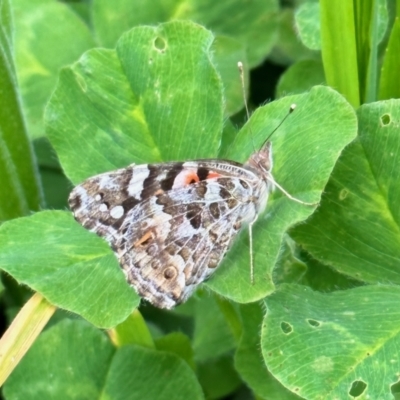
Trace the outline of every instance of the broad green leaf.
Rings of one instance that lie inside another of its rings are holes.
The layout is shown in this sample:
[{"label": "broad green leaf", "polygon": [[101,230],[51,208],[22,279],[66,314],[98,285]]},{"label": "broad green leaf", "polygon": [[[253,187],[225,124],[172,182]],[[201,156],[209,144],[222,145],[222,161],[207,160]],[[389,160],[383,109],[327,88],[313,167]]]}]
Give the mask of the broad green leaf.
[{"label": "broad green leaf", "polygon": [[297,283],[301,282],[304,278],[307,272],[307,266],[300,257],[300,252],[295,242],[286,234],[283,239],[281,249],[274,272],[273,276],[273,280],[276,285],[283,283]]},{"label": "broad green leaf", "polygon": [[[164,158],[170,156],[181,158],[202,154],[209,154],[219,141],[222,125],[222,86],[220,77],[210,59],[212,43],[214,39],[211,33],[199,25],[183,21],[179,21],[152,27],[142,27],[134,29],[121,37],[117,45],[117,53],[133,93],[139,97],[138,115],[145,121],[148,132]],[[204,137],[212,140],[204,144]]]},{"label": "broad green leaf", "polygon": [[111,50],[95,49],[86,53],[78,63],[61,71],[59,82],[46,110],[45,116],[46,132],[53,146],[56,150],[64,171],[74,184],[79,183],[84,179],[95,174],[127,165],[134,161],[139,161],[143,158],[152,161],[159,159],[158,152],[146,130],[145,122],[138,111],[139,105],[127,81],[115,52]]},{"label": "broad green leaf", "polygon": [[205,394],[206,398],[211,400],[216,399],[221,399],[225,398],[236,390],[242,383],[233,365],[233,357],[229,354],[222,356],[202,362],[197,365],[197,376]]},{"label": "broad green leaf", "polygon": [[187,302],[171,310],[160,309],[153,306],[149,303],[144,303],[140,310],[152,335],[155,340],[163,336],[163,335],[178,331],[192,338],[194,329],[194,315],[196,308],[195,304],[198,300],[200,290],[195,295],[190,298]]},{"label": "broad green leaf", "polygon": [[297,61],[307,59],[320,59],[320,52],[313,51],[306,47],[304,45],[298,38],[298,34],[295,30],[294,11],[289,8],[284,8],[280,13],[278,18],[279,28],[279,34],[278,39],[269,57],[270,60],[278,64],[285,65],[290,65]]},{"label": "broad green leaf", "polygon": [[362,398],[379,399],[392,399],[391,386],[397,382],[400,365],[398,350],[400,343],[400,307],[400,289],[394,286],[384,285],[365,287],[325,294],[314,292],[306,287],[291,285],[284,285],[276,293],[264,300],[268,310],[262,328],[261,348],[266,365],[273,375],[290,390],[309,400],[318,399],[328,400],[350,398],[351,392],[361,388]]},{"label": "broad green leaf", "polygon": [[[259,108],[252,116],[248,124],[241,130],[227,155],[228,159],[244,162],[261,145],[287,114],[291,103],[298,104],[296,109],[271,137],[273,145],[274,163],[273,173],[276,181],[292,195],[304,201],[317,202],[327,182],[336,161],[342,150],[356,135],[356,119],[353,109],[337,92],[325,87],[315,87],[309,93],[284,98]],[[237,302],[245,303],[258,300],[270,294],[274,289],[272,278],[272,271],[279,257],[280,247],[285,231],[291,226],[305,219],[314,211],[314,207],[299,204],[289,199],[277,189],[269,201],[266,211],[259,218],[253,229],[254,285],[250,280],[250,263],[248,232],[244,229],[238,241],[212,279],[208,280],[207,285],[218,293]]]},{"label": "broad green leaf", "polygon": [[[400,53],[400,18],[398,15],[393,24],[389,40],[384,57],[384,59],[381,71],[379,93],[379,99],[383,100],[393,98],[400,98],[400,81],[398,78],[398,73],[400,70],[400,57],[398,56]],[[398,14],[400,15],[400,10],[398,10]]]},{"label": "broad green leaf", "polygon": [[[134,3],[128,0],[119,0],[112,2],[101,0],[95,0],[93,3],[93,18],[94,24],[98,37],[103,45],[110,47],[114,47],[120,35],[133,27],[141,25],[153,25],[175,19],[174,14],[182,8],[186,10],[185,4],[176,0],[162,0],[149,2],[148,0],[135,1]],[[228,116],[234,114],[243,108],[243,96],[237,68],[238,61],[242,61],[246,66],[245,72],[248,74],[246,47],[246,43],[240,38],[222,33],[216,37],[212,47],[212,55],[215,61],[216,67],[221,76],[224,85],[226,97],[226,105],[225,112]],[[177,73],[179,73],[179,65],[176,65]],[[202,23],[201,18],[198,22]]]},{"label": "broad green leaf", "polygon": [[171,353],[153,350],[138,346],[132,345],[128,345],[119,349],[116,353],[109,368],[107,380],[103,389],[100,399],[105,400],[111,399],[116,400],[141,400],[145,399],[170,400],[204,399],[203,393],[194,373],[188,364],[182,359]]},{"label": "broad green leaf", "polygon": [[53,0],[13,0],[14,13],[16,22],[15,53],[18,79],[20,83],[25,115],[26,115],[29,136],[36,138],[44,135],[43,120],[44,108],[56,84],[60,68],[76,60],[82,53],[96,45],[88,28],[84,23],[68,6]]},{"label": "broad green leaf", "polygon": [[217,69],[221,76],[224,88],[225,102],[225,113],[227,116],[232,115],[240,111],[244,107],[243,92],[242,86],[238,70],[238,62],[240,61],[244,64],[245,85],[248,81],[250,68],[247,63],[247,58],[244,45],[239,41],[227,36],[217,36],[213,44],[213,59]]},{"label": "broad green leaf", "polygon": [[1,33],[0,37],[1,37],[2,48],[8,53],[9,58],[11,54],[11,49],[13,45],[13,35],[14,23],[12,15],[11,4],[9,0],[0,0],[0,9]]},{"label": "broad green leaf", "polygon": [[205,295],[204,298],[196,303],[197,308],[195,312],[195,328],[193,336],[193,347],[196,361],[200,362],[204,362],[208,360],[217,358],[233,350],[235,346],[235,340],[232,331],[214,298]]},{"label": "broad green leaf", "polygon": [[254,303],[240,306],[243,330],[243,334],[235,355],[235,367],[241,377],[260,399],[268,399],[299,400],[299,397],[292,393],[276,380],[273,376],[267,369],[260,353],[260,346],[261,326],[266,311],[261,303]]},{"label": "broad green leaf", "polygon": [[67,400],[71,399],[90,400],[100,398],[105,382],[108,378],[110,363],[115,351],[106,334],[82,321],[75,321],[66,319],[42,333],[4,385],[3,392],[5,399],[22,399],[29,400],[38,399],[43,400],[60,399]]},{"label": "broad green leaf", "polygon": [[250,65],[255,66],[263,61],[271,50],[276,41],[278,24],[277,25],[278,5],[277,0],[258,0],[252,1],[251,5],[242,0],[232,0],[228,2],[216,2],[212,0],[187,0],[183,1],[171,0],[160,0],[151,2],[144,0],[132,2],[128,0],[118,0],[111,2],[104,0],[93,0],[93,19],[96,35],[104,46],[113,47],[120,35],[129,29],[139,25],[153,24],[175,20],[181,20],[185,19],[197,22],[207,27],[218,35],[229,36],[241,42],[247,50],[247,57]]},{"label": "broad green leaf", "polygon": [[325,75],[327,84],[335,88],[356,108],[360,103],[360,90],[359,85],[362,80],[359,76],[358,65],[358,58],[356,37],[354,1],[344,0],[336,0],[333,9],[331,0],[320,0],[321,30],[321,46]]},{"label": "broad green leaf", "polygon": [[75,0],[67,0],[66,3],[78,16],[83,19],[88,26],[92,25],[91,16],[91,0],[82,0],[78,2],[75,2]]},{"label": "broad green leaf", "polygon": [[398,126],[400,122],[400,100],[389,100],[362,106],[358,112],[359,124],[359,138],[344,151],[333,173],[322,200],[320,207],[307,223],[292,230],[291,235],[316,258],[333,267],[340,272],[362,281],[376,283],[385,282],[400,283],[400,236],[399,231],[400,217],[399,198],[400,160]]},{"label": "broad green leaf", "polygon": [[226,158],[226,154],[228,154],[230,148],[236,137],[238,132],[238,128],[231,119],[227,119],[229,120],[226,120],[224,125],[220,144],[218,154],[218,158]]},{"label": "broad green leaf", "polygon": [[0,222],[26,214],[33,210],[38,210],[42,201],[42,196],[32,149],[27,137],[20,105],[20,100],[14,66],[14,62],[12,54],[12,37],[13,27],[10,4],[8,0],[1,0],[0,5],[0,123],[0,180],[1,184],[0,197]]},{"label": "broad green leaf", "polygon": [[301,259],[305,264],[307,269],[301,280],[297,281],[291,280],[292,281],[286,280],[285,283],[299,283],[310,287],[311,289],[326,293],[339,290],[352,289],[360,286],[364,286],[364,283],[341,273],[329,266],[315,259],[308,253],[303,250],[301,253]]},{"label": "broad green leaf", "polygon": [[118,43],[117,52],[110,50],[94,50],[86,53],[78,63],[62,72],[59,83],[46,112],[47,132],[67,175],[75,184],[94,174],[125,166],[133,162],[141,163],[212,156],[215,152],[221,136],[223,108],[221,80],[210,60],[210,48],[213,38],[210,32],[192,23],[180,21],[154,27],[143,27],[135,28],[123,36]]},{"label": "broad green leaf", "polygon": [[14,42],[13,32],[14,28],[14,22],[12,14],[11,4],[9,0],[0,0],[0,19],[1,23],[0,28],[1,26],[0,33],[2,53],[4,50],[7,54],[7,58],[11,58],[11,53]]},{"label": "broad green leaf", "polygon": [[139,303],[139,299],[133,289],[128,285],[115,257],[106,242],[99,239],[96,235],[85,230],[74,221],[70,213],[58,211],[46,211],[27,217],[6,222],[0,228],[0,267],[19,282],[42,294],[49,302],[59,307],[79,314],[99,327],[112,327],[124,320]]},{"label": "broad green leaf", "polygon": [[182,1],[175,0],[136,0],[133,2],[130,0],[114,0],[111,2],[108,0],[92,0],[92,20],[96,36],[103,47],[114,48],[118,40],[121,35],[132,28],[141,25],[154,25],[169,21],[173,16]]},{"label": "broad green leaf", "polygon": [[62,171],[54,150],[49,141],[46,137],[43,136],[34,140],[33,141],[34,150],[39,169],[45,202],[47,209],[64,209],[68,206],[67,199],[72,187],[71,183]]},{"label": "broad green leaf", "polygon": [[295,17],[296,24],[299,36],[305,46],[306,46],[312,50],[321,50],[320,23],[320,8],[318,2],[305,2],[296,10]]},{"label": "broad green leaf", "polygon": [[233,337],[235,339],[235,343],[237,343],[241,336],[242,332],[241,322],[239,312],[238,305],[217,295],[214,296],[214,297],[218,305],[219,309],[223,315],[229,327]]},{"label": "broad green leaf", "polygon": [[172,332],[156,340],[155,343],[157,350],[173,353],[187,362],[188,365],[195,371],[194,355],[193,351],[189,337],[185,335],[181,332]]},{"label": "broad green leaf", "polygon": [[8,380],[4,389],[5,399],[23,398],[27,400],[34,399],[77,399],[82,400],[107,399],[141,399],[203,399],[200,386],[191,368],[182,360],[175,355],[138,346],[128,345],[116,350],[104,333],[82,321],[64,320],[42,334]]},{"label": "broad green leaf", "polygon": [[140,310],[134,310],[132,314],[130,314],[126,320],[119,324],[113,329],[109,331],[110,336],[114,344],[119,347],[129,344],[133,344],[151,348],[155,347],[151,334],[147,326],[146,322],[139,311]]},{"label": "broad green leaf", "polygon": [[250,66],[254,67],[261,63],[267,56],[276,42],[278,31],[278,1],[274,0],[265,1],[263,0],[256,0],[252,1],[251,6],[244,0],[235,0],[227,2],[223,1],[205,0],[188,0],[182,4],[175,14],[175,18],[187,18],[199,22],[217,34],[231,36],[241,41],[247,49],[247,58]]},{"label": "broad green leaf", "polygon": [[288,94],[295,94],[304,92],[310,90],[313,86],[325,84],[325,77],[322,63],[318,60],[302,60],[291,65],[280,77],[276,90],[276,97],[282,97]]}]

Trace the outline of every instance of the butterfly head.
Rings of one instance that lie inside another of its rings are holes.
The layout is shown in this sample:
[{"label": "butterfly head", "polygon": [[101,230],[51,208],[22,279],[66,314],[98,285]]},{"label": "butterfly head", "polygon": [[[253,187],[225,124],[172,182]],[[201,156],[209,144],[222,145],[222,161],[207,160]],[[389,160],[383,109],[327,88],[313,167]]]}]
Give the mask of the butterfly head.
[{"label": "butterfly head", "polygon": [[249,168],[256,170],[262,177],[266,182],[271,175],[272,165],[273,165],[272,160],[272,146],[271,142],[267,141],[260,150],[253,153],[248,160],[245,165],[251,167]]}]

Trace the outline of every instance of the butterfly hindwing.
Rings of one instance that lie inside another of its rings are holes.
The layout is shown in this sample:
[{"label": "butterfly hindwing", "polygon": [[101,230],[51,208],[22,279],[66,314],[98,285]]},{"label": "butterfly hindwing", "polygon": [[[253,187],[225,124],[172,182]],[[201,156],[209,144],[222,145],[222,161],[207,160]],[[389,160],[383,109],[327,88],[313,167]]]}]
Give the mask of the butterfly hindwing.
[{"label": "butterfly hindwing", "polygon": [[127,275],[127,279],[143,297],[160,307],[169,308],[186,300],[199,284],[212,274],[231,245],[236,234],[247,217],[254,215],[238,180],[234,178],[221,178],[210,181],[202,181],[149,198],[130,211],[118,234],[119,239],[116,243],[115,250],[120,263]]}]

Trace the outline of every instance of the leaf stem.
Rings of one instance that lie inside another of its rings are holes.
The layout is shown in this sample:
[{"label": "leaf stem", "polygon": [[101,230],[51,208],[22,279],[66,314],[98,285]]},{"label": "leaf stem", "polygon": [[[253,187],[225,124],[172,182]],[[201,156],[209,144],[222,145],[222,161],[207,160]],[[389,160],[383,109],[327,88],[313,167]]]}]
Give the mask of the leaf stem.
[{"label": "leaf stem", "polygon": [[52,305],[43,297],[39,293],[35,293],[27,302],[20,311],[0,340],[0,386],[2,385],[31,346],[48,321],[55,311],[56,307]]}]

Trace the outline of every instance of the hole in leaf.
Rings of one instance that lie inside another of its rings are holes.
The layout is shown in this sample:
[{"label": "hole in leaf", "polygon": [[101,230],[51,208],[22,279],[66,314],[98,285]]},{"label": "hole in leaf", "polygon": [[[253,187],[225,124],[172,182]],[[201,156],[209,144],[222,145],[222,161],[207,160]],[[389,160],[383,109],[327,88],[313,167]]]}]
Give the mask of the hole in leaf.
[{"label": "hole in leaf", "polygon": [[166,48],[166,42],[163,38],[159,37],[156,37],[154,41],[154,47],[161,52],[164,52]]},{"label": "hole in leaf", "polygon": [[367,388],[367,384],[364,382],[360,380],[356,380],[358,381],[354,381],[351,388],[349,392],[349,395],[356,397],[360,396],[366,389]]},{"label": "hole in leaf", "polygon": [[383,125],[385,126],[390,124],[391,120],[390,116],[389,114],[385,114],[381,116],[381,120],[382,124]]},{"label": "hole in leaf", "polygon": [[292,327],[289,323],[285,322],[281,322],[281,328],[283,332],[283,333],[288,334],[292,333],[293,329]]},{"label": "hole in leaf", "polygon": [[308,319],[307,321],[309,324],[310,325],[314,327],[318,327],[320,326],[320,322],[317,321],[312,319]]}]

